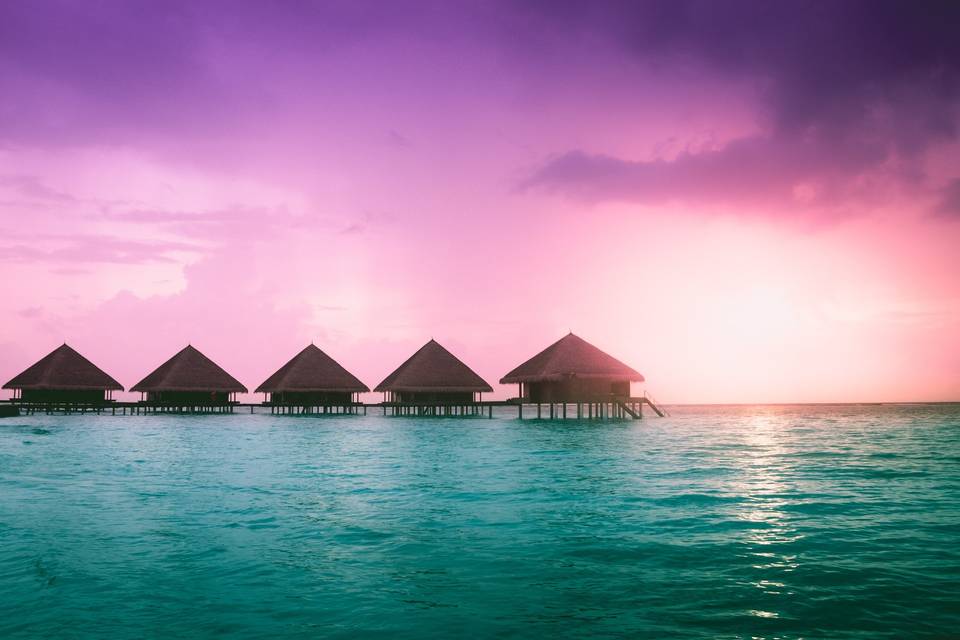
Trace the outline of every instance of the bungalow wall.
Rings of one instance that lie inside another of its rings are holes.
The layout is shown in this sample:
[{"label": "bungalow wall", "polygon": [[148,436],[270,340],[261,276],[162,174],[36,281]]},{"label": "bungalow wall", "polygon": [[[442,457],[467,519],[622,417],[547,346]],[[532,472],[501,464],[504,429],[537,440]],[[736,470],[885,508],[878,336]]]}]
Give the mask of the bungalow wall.
[{"label": "bungalow wall", "polygon": [[177,406],[204,406],[225,405],[230,403],[231,392],[209,391],[151,391],[146,393],[146,401]]},{"label": "bungalow wall", "polygon": [[22,402],[51,403],[91,404],[102,403],[108,400],[108,394],[106,390],[47,389],[22,389],[19,398]]},{"label": "bungalow wall", "polygon": [[273,404],[297,406],[348,405],[354,403],[354,394],[351,392],[322,392],[300,391],[285,391],[281,392],[275,392],[270,394],[270,400]]},{"label": "bungalow wall", "polygon": [[469,404],[475,401],[475,392],[428,391],[422,391],[420,392],[390,392],[389,397],[390,402],[417,404]]},{"label": "bungalow wall", "polygon": [[522,395],[525,401],[532,403],[571,402],[583,402],[598,401],[608,399],[612,396],[619,397],[630,397],[630,380],[618,380],[583,378],[568,378],[557,381],[544,381],[524,383]]}]

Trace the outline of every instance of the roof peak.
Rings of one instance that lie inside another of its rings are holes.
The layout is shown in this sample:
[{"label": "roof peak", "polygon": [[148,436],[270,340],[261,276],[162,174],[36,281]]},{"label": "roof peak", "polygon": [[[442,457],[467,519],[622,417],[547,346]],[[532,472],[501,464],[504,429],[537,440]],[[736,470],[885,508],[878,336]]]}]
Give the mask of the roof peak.
[{"label": "roof peak", "polygon": [[314,344],[312,342],[301,350],[257,388],[255,392],[300,391],[353,392],[366,392],[370,389],[335,360]]},{"label": "roof peak", "polygon": [[643,375],[575,334],[571,332],[566,335],[514,369],[499,381],[503,384],[563,379],[573,377],[619,380],[644,381]]},{"label": "roof peak", "polygon": [[123,390],[123,386],[65,342],[5,384],[4,388],[118,390]]},{"label": "roof peak", "polygon": [[158,367],[130,390],[135,391],[225,391],[246,393],[247,389],[237,380],[211,359],[190,344],[182,349]]},{"label": "roof peak", "polygon": [[458,358],[432,337],[389,375],[376,387],[375,391],[474,391],[487,392],[492,391],[490,385]]}]

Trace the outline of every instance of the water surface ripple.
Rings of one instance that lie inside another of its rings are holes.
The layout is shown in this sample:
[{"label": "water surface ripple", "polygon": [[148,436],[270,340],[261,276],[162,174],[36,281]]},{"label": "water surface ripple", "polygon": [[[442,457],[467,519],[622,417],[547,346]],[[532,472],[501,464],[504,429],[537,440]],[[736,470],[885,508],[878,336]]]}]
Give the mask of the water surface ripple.
[{"label": "water surface ripple", "polygon": [[494,419],[308,418],[254,415],[180,417],[34,416],[0,421],[0,638],[209,637],[264,638],[446,637],[855,638],[957,637],[960,632],[960,406],[840,406],[836,407],[687,407],[668,418],[635,422],[515,421],[510,413]]}]

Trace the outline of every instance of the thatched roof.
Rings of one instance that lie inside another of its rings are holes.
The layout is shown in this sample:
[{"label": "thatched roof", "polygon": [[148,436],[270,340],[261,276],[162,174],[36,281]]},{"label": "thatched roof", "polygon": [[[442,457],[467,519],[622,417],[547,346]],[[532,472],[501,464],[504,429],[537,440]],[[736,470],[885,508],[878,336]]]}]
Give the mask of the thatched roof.
[{"label": "thatched roof", "polygon": [[643,375],[575,335],[570,333],[510,372],[499,381],[503,384],[548,381],[554,381],[572,377],[617,380],[644,381]]},{"label": "thatched roof", "polygon": [[4,389],[109,390],[124,390],[121,384],[65,343],[4,385]]},{"label": "thatched roof", "polygon": [[256,393],[268,393],[288,391],[307,392],[366,392],[370,389],[328,355],[311,343],[301,351],[256,389]]},{"label": "thatched roof", "polygon": [[431,339],[377,386],[375,391],[414,392],[489,392],[493,389],[477,374],[433,339]]},{"label": "thatched roof", "polygon": [[189,345],[175,355],[130,389],[138,392],[171,391],[248,392],[244,386],[219,366],[195,348]]}]

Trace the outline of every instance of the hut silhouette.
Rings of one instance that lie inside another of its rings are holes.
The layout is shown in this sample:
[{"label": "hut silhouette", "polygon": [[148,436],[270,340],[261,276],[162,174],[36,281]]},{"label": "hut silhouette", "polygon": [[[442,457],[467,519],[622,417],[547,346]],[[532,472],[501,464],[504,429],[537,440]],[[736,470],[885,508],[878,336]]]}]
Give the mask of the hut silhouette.
[{"label": "hut silhouette", "polygon": [[376,387],[375,391],[385,393],[387,402],[394,403],[428,405],[468,405],[477,402],[476,394],[492,391],[492,387],[465,364],[436,341],[431,339],[387,377]]},{"label": "hut silhouette", "polygon": [[632,368],[582,339],[571,332],[511,371],[500,380],[501,384],[520,384],[519,398],[522,402],[535,403],[567,403],[608,402],[612,400],[623,400],[630,397],[630,382],[644,382],[644,376]]},{"label": "hut silhouette", "polygon": [[111,401],[113,391],[123,391],[123,386],[117,381],[65,343],[6,383],[2,388],[14,390],[14,399],[28,403],[100,404]]},{"label": "hut silhouette", "polygon": [[356,393],[369,392],[369,388],[335,360],[312,343],[302,350],[257,388],[256,393],[270,394],[269,403],[276,406],[299,407],[325,407],[334,406],[345,407],[357,403]]},{"label": "hut silhouette", "polygon": [[235,402],[235,393],[246,393],[247,389],[227,372],[193,346],[188,345],[131,388],[130,390],[144,394],[146,402],[181,407],[201,407],[226,405]]}]

